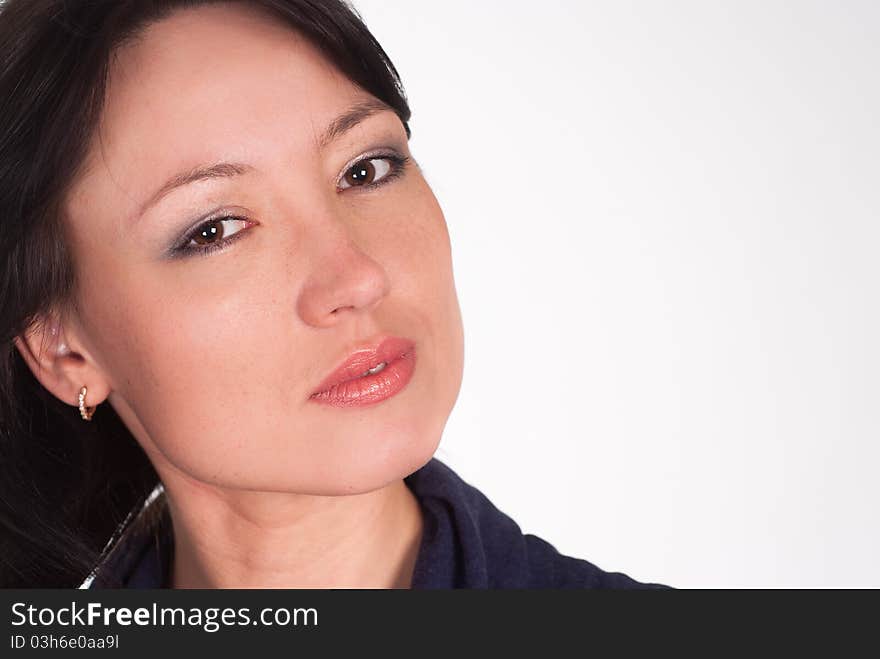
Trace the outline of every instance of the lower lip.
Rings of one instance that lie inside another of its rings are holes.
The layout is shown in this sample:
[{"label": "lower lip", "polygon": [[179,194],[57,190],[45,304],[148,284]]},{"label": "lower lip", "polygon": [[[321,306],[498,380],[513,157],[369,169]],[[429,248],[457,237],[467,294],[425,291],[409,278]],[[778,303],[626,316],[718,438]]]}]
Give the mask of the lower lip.
[{"label": "lower lip", "polygon": [[310,399],[318,403],[338,407],[362,407],[376,404],[390,398],[404,389],[409,382],[413,374],[415,366],[415,353],[413,349],[387,364],[383,370],[375,374],[364,376],[335,385],[326,391],[320,392],[312,395]]}]

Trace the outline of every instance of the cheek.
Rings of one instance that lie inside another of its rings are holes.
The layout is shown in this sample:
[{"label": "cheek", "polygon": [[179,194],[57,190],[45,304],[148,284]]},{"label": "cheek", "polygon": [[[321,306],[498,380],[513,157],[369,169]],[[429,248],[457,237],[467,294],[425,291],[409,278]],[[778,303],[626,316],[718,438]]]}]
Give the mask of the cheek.
[{"label": "cheek", "polygon": [[443,212],[427,183],[423,183],[418,203],[412,204],[413,212],[407,219],[414,229],[407,244],[412,246],[403,259],[405,272],[396,282],[407,289],[407,301],[422,314],[423,327],[431,328],[434,391],[433,402],[444,420],[453,407],[459,392],[463,375],[464,341],[462,318],[454,278],[450,237]]},{"label": "cheek", "polygon": [[114,387],[132,410],[149,438],[138,438],[155,444],[170,461],[198,472],[198,466],[222,459],[223,452],[237,448],[248,434],[247,418],[267,418],[273,405],[279,405],[277,396],[286,384],[281,378],[293,379],[295,367],[283,368],[290,355],[280,352],[291,342],[293,329],[279,313],[282,303],[278,302],[273,313],[267,313],[272,292],[252,284],[212,282],[196,287],[157,283],[155,276],[148,290],[133,283],[125,295],[116,295],[119,303],[104,310],[98,322],[106,339],[104,352],[110,360],[109,369],[116,380]]},{"label": "cheek", "polygon": [[164,290],[153,282],[149,295],[134,293],[120,305],[122,315],[130,321],[117,329],[117,336],[124,336],[127,358],[133,359],[145,385],[152,388],[160,385],[175,393],[190,392],[197,385],[205,385],[216,377],[224,381],[253,359],[252,351],[271,318],[254,312],[258,305],[253,292],[241,286],[202,286],[196,291],[194,287],[168,286]]},{"label": "cheek", "polygon": [[445,219],[438,202],[426,182],[420,180],[415,192],[397,205],[403,211],[392,217],[390,230],[395,236],[391,250],[386,252],[385,263],[396,264],[397,271],[389,273],[396,287],[407,291],[410,300],[425,305],[440,302],[440,298],[449,290],[452,277],[450,240]]}]

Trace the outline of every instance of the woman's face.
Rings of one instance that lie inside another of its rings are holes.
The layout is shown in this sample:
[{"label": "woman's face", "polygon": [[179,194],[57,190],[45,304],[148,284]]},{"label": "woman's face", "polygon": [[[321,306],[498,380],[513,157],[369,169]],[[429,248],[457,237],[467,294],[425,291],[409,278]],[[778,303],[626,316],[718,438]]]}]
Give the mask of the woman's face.
[{"label": "woman's face", "polygon": [[[335,119],[362,101],[376,100],[336,71],[318,50],[290,29],[247,7],[218,5],[180,11],[154,25],[113,59],[105,109],[85,170],[68,197],[66,221],[79,279],[76,336],[99,370],[89,389],[108,392],[110,403],[147,452],[163,479],[180,478],[234,488],[326,494],[366,492],[412,472],[433,455],[461,384],[464,352],[461,319],[453,278],[449,237],[440,206],[414,162],[393,178],[394,163],[373,153],[410,155],[404,127],[392,110],[378,111],[322,146],[318,139]],[[408,385],[396,395],[369,407],[333,408],[309,399],[320,383],[357,345],[388,334],[414,340],[417,366]],[[172,190],[151,204],[155,193],[174,175],[222,162],[245,165]],[[362,187],[348,172],[367,155],[371,158],[373,188]],[[227,239],[224,249],[204,254],[171,250],[209,247]],[[205,221],[222,218],[187,240]]]}]

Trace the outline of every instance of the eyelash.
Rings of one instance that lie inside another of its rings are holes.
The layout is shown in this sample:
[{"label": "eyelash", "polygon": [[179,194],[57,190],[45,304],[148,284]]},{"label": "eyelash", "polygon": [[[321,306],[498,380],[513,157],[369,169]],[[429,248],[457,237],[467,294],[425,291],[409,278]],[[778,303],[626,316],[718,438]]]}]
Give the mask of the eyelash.
[{"label": "eyelash", "polygon": [[[230,214],[221,214],[203,222],[197,226],[184,237],[181,245],[172,250],[172,257],[179,258],[194,255],[206,256],[212,253],[225,249],[247,232],[247,228],[240,230],[228,238],[204,246],[194,247],[190,246],[191,241],[205,228],[213,224],[227,220],[242,221],[249,225],[254,224],[244,217]],[[369,161],[382,159],[390,161],[390,169],[380,180],[369,183],[342,189],[338,188],[340,192],[351,189],[363,191],[369,191],[380,187],[401,177],[411,159],[396,153],[378,153],[363,156],[346,168],[343,173],[343,177],[358,164]]]}]

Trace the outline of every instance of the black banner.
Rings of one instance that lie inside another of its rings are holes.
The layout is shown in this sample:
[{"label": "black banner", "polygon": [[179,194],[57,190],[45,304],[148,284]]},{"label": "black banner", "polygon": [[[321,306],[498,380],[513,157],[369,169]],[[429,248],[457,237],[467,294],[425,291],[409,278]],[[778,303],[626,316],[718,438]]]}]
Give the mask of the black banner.
[{"label": "black banner", "polygon": [[459,591],[281,590],[140,590],[0,590],[7,632],[0,649],[2,658],[31,653],[87,651],[98,656],[154,656],[161,652],[238,653],[294,655],[305,650],[329,657],[351,649],[408,653],[444,647],[470,654],[475,639],[497,648],[510,647],[547,656],[579,655],[604,647],[679,647],[682,643],[707,634],[714,646],[756,648],[747,639],[817,640],[820,635],[840,624],[846,633],[835,637],[835,649],[840,650],[876,625],[877,592],[803,591],[561,591],[463,590]]}]

